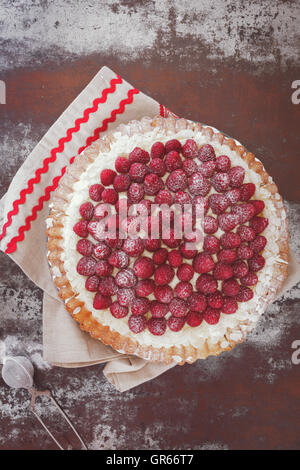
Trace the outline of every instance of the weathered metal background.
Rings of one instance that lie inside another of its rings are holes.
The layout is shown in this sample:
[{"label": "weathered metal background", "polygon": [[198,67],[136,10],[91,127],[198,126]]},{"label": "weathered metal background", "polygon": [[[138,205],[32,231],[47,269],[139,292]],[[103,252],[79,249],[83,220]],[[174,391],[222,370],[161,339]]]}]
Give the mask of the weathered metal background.
[{"label": "weathered metal background", "polygon": [[[300,194],[299,175],[300,105],[291,103],[292,82],[300,78],[300,4],[296,1],[255,1],[249,2],[229,0],[205,1],[164,0],[154,1],[16,1],[3,0],[0,5],[0,80],[5,81],[7,89],[6,104],[0,106],[0,180],[2,197],[21,163],[48,128],[102,66],[107,65],[143,91],[163,103],[179,115],[210,124],[237,138],[261,159],[278,184],[288,207],[293,247],[300,259]],[[27,351],[37,366],[36,382],[39,387],[50,387],[72,419],[90,447],[94,449],[300,449],[300,367],[291,363],[292,342],[300,337],[300,289],[296,287],[271,306],[247,341],[230,353],[188,366],[174,368],[162,376],[127,393],[119,394],[103,379],[101,366],[72,370],[53,368],[42,361],[41,293],[5,255],[1,254],[1,308],[0,339],[5,341],[8,352]],[[28,397],[25,391],[10,391],[0,379],[0,449],[53,449],[54,445],[27,410]],[[68,433],[57,432],[60,439],[68,439]]]}]

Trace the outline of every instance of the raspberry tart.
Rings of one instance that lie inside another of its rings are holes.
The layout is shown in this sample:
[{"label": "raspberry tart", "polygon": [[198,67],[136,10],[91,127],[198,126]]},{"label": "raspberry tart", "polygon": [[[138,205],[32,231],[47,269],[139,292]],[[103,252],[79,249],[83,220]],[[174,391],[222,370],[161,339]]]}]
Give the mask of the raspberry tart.
[{"label": "raspberry tart", "polygon": [[[247,332],[253,328],[261,315],[275,298],[287,275],[288,263],[288,229],[285,209],[277,188],[259,160],[236,141],[221,134],[215,129],[182,119],[157,117],[153,119],[147,118],[122,125],[86,149],[67,169],[54,195],[50,214],[47,220],[48,257],[54,281],[67,309],[83,330],[122,353],[133,354],[152,361],[183,364],[228,350],[244,340]],[[174,221],[168,236],[162,235],[159,217],[153,217],[151,209],[155,203],[159,207],[169,207],[174,204],[191,207],[191,212],[185,216],[194,227],[198,220],[192,208],[201,205],[203,212],[201,224],[204,233],[201,248],[193,249],[186,233],[180,238],[176,237]],[[131,206],[137,203],[142,205],[144,211],[141,225],[144,229],[158,223],[159,237],[133,237],[136,217],[119,218],[124,205]],[[103,232],[103,219],[106,227],[110,226],[115,236]],[[108,215],[107,205],[113,209]]]}]

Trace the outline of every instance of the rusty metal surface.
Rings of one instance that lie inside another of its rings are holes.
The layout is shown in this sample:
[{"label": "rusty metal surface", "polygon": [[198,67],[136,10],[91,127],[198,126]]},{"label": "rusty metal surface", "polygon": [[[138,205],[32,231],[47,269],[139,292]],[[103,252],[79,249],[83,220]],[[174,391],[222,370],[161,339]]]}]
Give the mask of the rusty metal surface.
[{"label": "rusty metal surface", "polygon": [[[261,159],[278,184],[288,208],[293,248],[300,258],[300,224],[299,145],[300,105],[291,103],[292,81],[300,79],[298,26],[300,18],[299,2],[266,1],[264,10],[258,2],[240,2],[221,0],[214,2],[151,1],[89,2],[12,2],[5,0],[0,7],[0,17],[6,20],[0,24],[0,80],[5,81],[7,89],[6,105],[0,105],[1,197],[21,163],[48,128],[102,66],[106,64],[138,88],[164,104],[178,115],[210,124],[237,138]],[[90,447],[96,449],[299,449],[300,396],[300,367],[291,363],[292,342],[300,337],[300,289],[296,287],[271,306],[257,327],[244,344],[221,356],[170,370],[162,376],[122,395],[108,384],[102,374],[102,366],[71,370],[53,368],[42,360],[41,292],[22,273],[16,265],[1,253],[0,288],[1,315],[0,340],[5,340],[9,353],[26,350],[36,365],[36,382],[39,388],[50,388]],[[54,449],[54,445],[28,411],[29,398],[25,391],[10,391],[0,379],[0,449]],[[59,439],[68,439],[67,432],[58,432]]]}]

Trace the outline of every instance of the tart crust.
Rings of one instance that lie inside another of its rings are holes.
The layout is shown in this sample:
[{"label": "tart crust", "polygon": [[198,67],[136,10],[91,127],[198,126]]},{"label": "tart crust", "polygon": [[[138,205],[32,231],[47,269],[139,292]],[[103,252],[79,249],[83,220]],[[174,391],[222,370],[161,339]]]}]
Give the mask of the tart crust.
[{"label": "tart crust", "polygon": [[[162,362],[168,364],[174,362],[181,365],[186,362],[192,363],[199,358],[203,359],[211,355],[218,355],[224,351],[230,350],[237,344],[243,342],[248,332],[254,327],[248,320],[239,322],[239,328],[227,329],[223,338],[215,344],[211,344],[210,340],[201,338],[198,347],[181,345],[165,347],[163,343],[163,336],[161,347],[157,347],[140,344],[136,334],[136,339],[119,333],[108,326],[100,324],[73,290],[67,275],[64,264],[63,229],[63,221],[69,202],[69,198],[73,191],[74,184],[78,181],[81,175],[98,156],[102,152],[108,152],[112,142],[117,141],[113,133],[108,133],[77,156],[73,164],[69,165],[54,194],[49,218],[51,222],[47,229],[48,243],[48,259],[54,282],[58,290],[59,297],[65,302],[66,308],[75,320],[79,323],[82,330],[88,332],[93,338],[97,339],[123,353],[135,355],[154,362]],[[285,280],[288,272],[289,250],[288,242],[289,238],[287,220],[282,200],[277,187],[264,168],[262,163],[233,139],[229,138],[209,127],[183,119],[177,119],[173,117],[163,118],[159,116],[152,119],[146,117],[139,121],[132,121],[126,125],[120,125],[115,132],[130,135],[145,133],[157,128],[162,134],[177,133],[184,129],[189,129],[202,133],[206,138],[208,144],[216,142],[228,146],[230,150],[235,151],[251,170],[255,171],[260,177],[260,184],[267,192],[276,210],[276,214],[281,221],[280,238],[277,242],[279,250],[279,261],[273,266],[271,288],[265,288],[261,295],[265,300],[265,308],[275,300],[277,294]]]}]

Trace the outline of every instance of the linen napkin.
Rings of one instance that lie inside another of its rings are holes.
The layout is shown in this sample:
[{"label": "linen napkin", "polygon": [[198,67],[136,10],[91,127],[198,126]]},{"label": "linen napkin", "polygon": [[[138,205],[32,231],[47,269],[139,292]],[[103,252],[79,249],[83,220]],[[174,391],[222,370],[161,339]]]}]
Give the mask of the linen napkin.
[{"label": "linen napkin", "polygon": [[[70,160],[74,159],[82,150],[107,132],[112,130],[120,124],[134,119],[138,120],[145,116],[153,117],[158,114],[165,116],[172,114],[168,109],[132,86],[107,67],[103,67],[88,85],[63,113],[37,145],[17,172],[7,192],[0,202],[0,215],[2,230],[0,237],[0,249],[9,255],[32,281],[44,291],[43,304],[43,343],[44,359],[59,367],[82,367],[99,363],[107,363],[103,371],[108,380],[120,391],[125,391],[157,376],[175,365],[155,364],[136,357],[123,355],[95,340],[81,330],[68,313],[58,296],[50,274],[47,260],[45,231],[51,197]],[[292,257],[291,276],[286,286],[300,281],[300,268]]]}]

